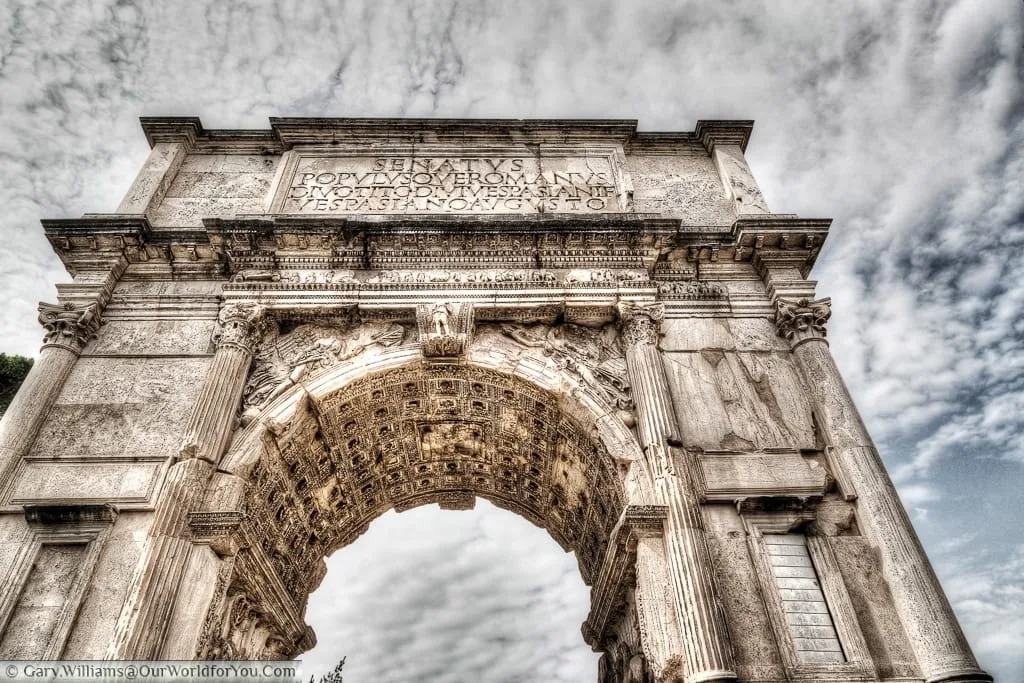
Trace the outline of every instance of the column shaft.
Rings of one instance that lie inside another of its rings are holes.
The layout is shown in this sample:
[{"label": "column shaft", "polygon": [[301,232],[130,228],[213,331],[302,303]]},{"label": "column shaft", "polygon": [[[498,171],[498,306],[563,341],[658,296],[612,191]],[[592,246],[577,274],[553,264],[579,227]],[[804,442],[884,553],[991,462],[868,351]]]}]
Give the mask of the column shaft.
[{"label": "column shaft", "polygon": [[883,572],[891,588],[896,608],[907,631],[920,666],[929,683],[943,681],[992,681],[991,677],[981,671],[886,470],[856,408],[824,339],[816,336],[805,336],[794,345],[794,354],[806,377],[808,391],[821,426],[832,447],[836,466],[841,468],[855,489],[860,512],[858,520],[864,533],[881,552]]},{"label": "column shaft", "polygon": [[48,345],[43,347],[20,388],[0,421],[0,489],[6,489],[18,463],[32,445],[43,421],[60,392],[79,356],[75,350],[63,345]]},{"label": "column shaft", "polygon": [[46,331],[41,352],[0,422],[0,492],[4,492],[11,483],[10,479],[18,463],[31,447],[43,422],[62,389],[82,350],[100,327],[100,307],[98,303],[79,305],[68,303],[56,305],[39,303],[39,321]]},{"label": "column shaft", "polygon": [[673,447],[679,442],[667,381],[660,353],[656,345],[660,308],[623,309],[627,370],[637,412],[637,423],[642,446],[654,475],[656,491],[668,506],[665,545],[686,662],[687,683],[735,680],[732,651],[723,610],[714,579],[700,507],[700,501],[687,462],[680,468],[675,468]]}]

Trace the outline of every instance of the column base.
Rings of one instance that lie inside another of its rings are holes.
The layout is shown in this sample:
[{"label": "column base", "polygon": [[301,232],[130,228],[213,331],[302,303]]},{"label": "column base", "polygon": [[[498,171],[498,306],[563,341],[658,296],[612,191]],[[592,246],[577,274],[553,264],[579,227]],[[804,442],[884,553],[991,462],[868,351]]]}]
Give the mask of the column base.
[{"label": "column base", "polygon": [[992,676],[980,669],[969,669],[946,672],[927,678],[925,683],[992,683],[994,679]]}]

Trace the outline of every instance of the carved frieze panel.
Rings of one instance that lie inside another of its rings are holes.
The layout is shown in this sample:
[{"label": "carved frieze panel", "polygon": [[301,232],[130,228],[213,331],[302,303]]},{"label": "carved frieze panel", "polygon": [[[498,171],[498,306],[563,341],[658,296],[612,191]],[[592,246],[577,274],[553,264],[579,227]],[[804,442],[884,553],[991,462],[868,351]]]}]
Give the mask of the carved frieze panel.
[{"label": "carved frieze panel", "polygon": [[632,424],[631,411],[633,407],[626,371],[625,358],[616,327],[610,323],[596,328],[568,323],[557,324],[537,323],[504,323],[496,325],[484,325],[478,330],[479,347],[483,349],[508,347],[511,341],[511,353],[534,358],[577,379],[580,383],[597,392],[610,406],[619,410],[626,424]]}]

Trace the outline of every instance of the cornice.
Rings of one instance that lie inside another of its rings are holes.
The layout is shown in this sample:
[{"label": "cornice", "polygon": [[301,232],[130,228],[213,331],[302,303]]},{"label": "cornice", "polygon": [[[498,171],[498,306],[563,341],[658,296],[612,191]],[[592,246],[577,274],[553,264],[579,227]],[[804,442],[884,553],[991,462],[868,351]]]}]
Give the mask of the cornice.
[{"label": "cornice", "polygon": [[809,275],[830,229],[832,219],[811,219],[782,214],[766,214],[759,216],[750,216],[737,219],[733,226],[733,241],[732,250],[734,260],[749,260],[759,269],[768,266],[797,268],[805,279]]},{"label": "cornice", "polygon": [[386,142],[390,144],[519,144],[547,144],[560,145],[602,142],[621,145],[632,154],[678,154],[711,153],[716,144],[735,144],[745,150],[753,125],[750,120],[699,120],[694,131],[674,132],[639,132],[636,119],[482,119],[270,117],[270,129],[243,130],[233,129],[205,129],[199,117],[140,117],[140,123],[150,146],[160,143],[183,143],[191,151],[201,153],[252,153],[279,154],[296,146]]},{"label": "cornice", "polygon": [[367,215],[343,217],[271,216],[205,219],[203,228],[154,229],[143,215],[91,214],[78,219],[43,220],[48,240],[69,270],[124,257],[129,263],[166,262],[179,272],[218,272],[240,268],[294,267],[357,268],[533,267],[550,268],[645,268],[660,272],[670,251],[677,265],[723,262],[752,262],[756,268],[795,268],[806,278],[828,233],[831,219],[806,219],[780,214],[740,218],[729,229],[697,232],[675,220],[649,214],[451,216]]},{"label": "cornice", "polygon": [[710,155],[716,145],[735,145],[745,152],[752,131],[754,120],[699,120],[694,134],[702,143]]},{"label": "cornice", "polygon": [[140,124],[151,147],[161,143],[183,143],[190,149],[195,143],[196,139],[205,133],[201,121],[198,117],[140,117]]}]

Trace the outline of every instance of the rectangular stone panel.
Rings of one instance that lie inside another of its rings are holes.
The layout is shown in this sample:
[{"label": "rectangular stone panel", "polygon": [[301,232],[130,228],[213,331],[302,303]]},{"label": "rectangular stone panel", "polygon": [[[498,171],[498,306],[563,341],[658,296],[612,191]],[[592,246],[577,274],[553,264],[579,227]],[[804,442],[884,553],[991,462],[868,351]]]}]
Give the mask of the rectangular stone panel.
[{"label": "rectangular stone panel", "polygon": [[216,325],[216,320],[135,320],[125,321],[109,320],[101,326],[97,338],[88,347],[84,355],[175,355],[212,354],[213,348],[212,336]]},{"label": "rectangular stone panel", "polygon": [[204,218],[231,218],[237,215],[263,214],[264,210],[264,199],[253,197],[244,198],[232,197],[205,197],[191,198],[165,197],[150,217],[154,228],[202,227]]},{"label": "rectangular stone panel", "polygon": [[744,497],[780,495],[796,496],[823,495],[826,484],[826,473],[816,462],[806,459],[797,453],[737,454],[720,454],[702,453],[699,460],[705,487],[705,495],[708,500],[731,500]]},{"label": "rectangular stone panel", "polygon": [[33,458],[126,458],[161,459],[175,454],[197,391],[202,382],[209,362],[209,358],[130,358],[82,357],[75,366],[44,423],[30,453]]},{"label": "rectangular stone panel", "polygon": [[41,659],[47,650],[72,587],[82,566],[87,547],[85,543],[73,544],[44,544],[40,548],[0,641],[0,660]]},{"label": "rectangular stone panel", "polygon": [[25,461],[20,469],[10,502],[15,505],[45,502],[68,501],[87,503],[118,502],[123,503],[149,503],[157,483],[163,462],[122,462],[112,463],[33,461]]},{"label": "rectangular stone panel", "polygon": [[291,214],[404,213],[476,213],[483,214],[624,212],[621,183],[613,148],[556,151],[546,150],[534,155],[527,151],[475,151],[470,148],[417,156],[406,152],[367,154],[297,153],[288,157],[270,212]]},{"label": "rectangular stone panel", "polygon": [[729,226],[737,218],[733,202],[727,195],[719,173],[710,157],[700,154],[685,156],[652,156],[648,155],[626,156],[625,165],[632,181],[633,191],[633,210],[639,213],[658,213],[678,218],[686,225],[700,225],[704,230],[712,226]]},{"label": "rectangular stone panel", "polygon": [[674,405],[686,446],[712,451],[761,451],[767,449],[801,450],[814,448],[815,442],[810,406],[802,387],[791,355],[787,353],[732,352],[706,348],[699,352],[663,354]]},{"label": "rectangular stone panel", "polygon": [[675,318],[667,321],[663,326],[663,334],[659,346],[666,351],[698,351],[710,349],[745,351],[768,351],[789,352],[788,343],[778,335],[777,330],[773,322],[766,318],[692,317],[694,318]]}]

